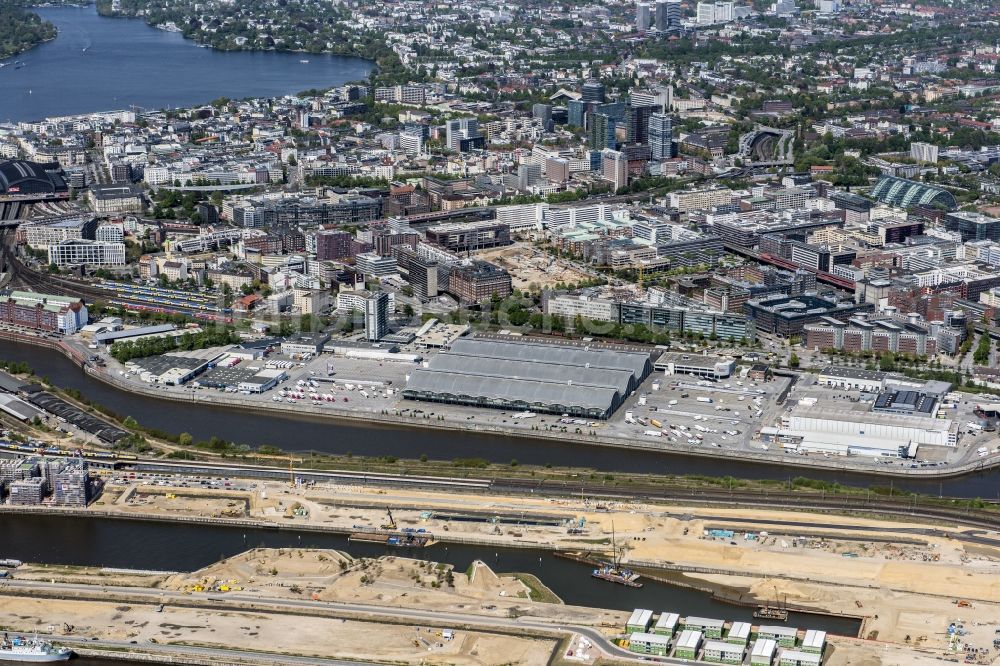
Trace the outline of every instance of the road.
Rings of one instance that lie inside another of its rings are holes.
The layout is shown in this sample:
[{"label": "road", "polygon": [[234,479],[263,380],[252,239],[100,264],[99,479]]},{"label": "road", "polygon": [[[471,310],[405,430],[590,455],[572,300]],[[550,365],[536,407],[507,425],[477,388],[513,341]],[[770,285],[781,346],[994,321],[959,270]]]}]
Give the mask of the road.
[{"label": "road", "polygon": [[[431,625],[445,627],[465,626],[473,630],[515,632],[529,630],[559,637],[578,635],[585,637],[606,656],[633,661],[639,660],[637,655],[617,646],[596,629],[586,626],[549,622],[539,619],[494,617],[468,612],[463,613],[361,604],[315,601],[307,599],[275,599],[244,594],[220,594],[197,597],[178,591],[118,586],[106,586],[20,581],[15,578],[0,584],[0,593],[21,596],[71,597],[107,602],[109,595],[135,603],[158,604],[198,608],[212,608],[231,612],[250,607],[256,612],[309,614],[313,610],[319,615],[334,612],[342,616],[352,616],[359,621],[383,621],[397,623],[402,620],[418,625]],[[667,664],[685,665],[693,663],[687,660],[644,656],[644,660]],[[91,641],[90,646],[113,646],[137,647],[127,643]],[[159,650],[160,645],[139,644],[139,646]],[[198,648],[189,648],[198,653],[204,653]],[[230,649],[229,654],[244,654]],[[65,642],[61,637],[57,637],[58,642]],[[304,660],[298,663],[316,663]]]},{"label": "road", "polygon": [[378,666],[373,662],[351,661],[310,657],[300,657],[291,655],[250,651],[244,652],[230,649],[161,644],[133,644],[129,642],[104,640],[98,641],[58,635],[46,635],[38,634],[39,637],[58,645],[81,651],[98,650],[111,650],[118,652],[130,650],[154,652],[160,654],[197,658],[209,658],[213,663],[240,662],[255,661],[264,664],[281,664],[313,666]]}]

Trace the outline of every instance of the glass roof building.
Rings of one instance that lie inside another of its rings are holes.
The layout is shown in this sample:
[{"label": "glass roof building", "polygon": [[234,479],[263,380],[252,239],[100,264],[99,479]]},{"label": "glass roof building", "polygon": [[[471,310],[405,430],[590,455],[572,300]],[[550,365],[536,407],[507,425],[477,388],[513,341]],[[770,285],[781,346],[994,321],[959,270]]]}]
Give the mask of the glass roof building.
[{"label": "glass roof building", "polygon": [[910,180],[888,176],[880,179],[873,189],[871,194],[875,198],[884,203],[905,208],[919,205],[940,206],[952,211],[958,208],[957,201],[951,193],[942,188]]}]

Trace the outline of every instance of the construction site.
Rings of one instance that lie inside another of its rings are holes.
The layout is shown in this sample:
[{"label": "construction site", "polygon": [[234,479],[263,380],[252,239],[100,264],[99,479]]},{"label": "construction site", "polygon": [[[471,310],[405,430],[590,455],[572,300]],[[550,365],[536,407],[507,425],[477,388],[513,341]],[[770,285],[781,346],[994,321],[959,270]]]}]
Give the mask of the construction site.
[{"label": "construction site", "polygon": [[536,292],[554,288],[558,285],[576,284],[594,277],[583,272],[569,263],[556,258],[547,252],[527,243],[519,242],[512,245],[481,252],[478,256],[500,266],[511,274],[513,288],[523,291]]},{"label": "construction site", "polygon": [[[231,481],[220,489],[191,489],[185,476],[138,479],[109,475],[106,494],[91,510],[133,518],[158,516],[290,529],[303,533],[330,531],[384,550],[380,557],[352,557],[342,553],[246,554],[195,572],[169,576],[156,584],[183,594],[275,594],[324,602],[375,604],[503,616],[542,616],[601,628],[610,641],[619,638],[623,610],[598,610],[606,582],[592,580],[586,567],[619,558],[647,587],[630,593],[636,606],[671,587],[672,611],[682,614],[709,614],[747,622],[753,608],[772,607],[792,613],[790,624],[826,629],[831,647],[824,664],[907,664],[929,659],[966,657],[988,663],[999,654],[993,645],[1000,622],[1000,541],[994,533],[907,521],[780,510],[743,509],[590,500],[586,498],[530,498],[337,484],[301,484]],[[540,553],[536,571],[498,575],[485,554],[512,547]],[[443,563],[424,564],[457,544],[471,544],[485,555],[465,572]],[[855,624],[831,624],[825,618],[843,618]],[[388,542],[409,536],[421,543]]]}]

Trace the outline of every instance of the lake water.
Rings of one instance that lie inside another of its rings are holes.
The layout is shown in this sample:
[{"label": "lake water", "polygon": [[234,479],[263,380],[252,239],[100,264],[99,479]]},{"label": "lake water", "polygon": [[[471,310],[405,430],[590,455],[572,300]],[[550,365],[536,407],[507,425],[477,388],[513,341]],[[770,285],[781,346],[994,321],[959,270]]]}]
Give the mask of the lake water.
[{"label": "lake water", "polygon": [[[313,88],[326,88],[366,78],[374,65],[369,61],[345,56],[267,52],[225,52],[201,47],[179,34],[148,27],[142,20],[100,17],[93,5],[82,7],[37,8],[39,15],[55,24],[59,31],[58,38],[5,61],[8,65],[0,69],[0,122],[29,120],[138,106],[146,109],[191,106],[223,97],[235,98],[279,96]],[[24,66],[16,67],[14,61],[22,61]]]}]

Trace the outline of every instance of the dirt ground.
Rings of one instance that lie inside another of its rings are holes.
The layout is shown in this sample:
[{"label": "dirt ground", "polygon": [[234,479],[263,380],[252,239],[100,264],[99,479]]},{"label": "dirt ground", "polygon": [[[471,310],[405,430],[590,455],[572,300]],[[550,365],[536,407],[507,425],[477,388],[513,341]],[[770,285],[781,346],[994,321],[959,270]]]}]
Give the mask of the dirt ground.
[{"label": "dirt ground", "polygon": [[530,602],[530,589],[513,575],[495,573],[486,563],[475,562],[464,572],[454,571],[450,565],[392,556],[354,559],[336,551],[301,549],[256,549],[227,559],[192,573],[173,576],[164,583],[165,588],[200,594],[214,593],[220,590],[246,593],[278,598],[309,598],[322,601],[412,607],[444,612],[469,612],[470,608],[478,614],[506,617],[512,615],[558,618],[562,621],[608,628],[623,626],[628,614],[619,611]]},{"label": "dirt ground", "polygon": [[557,259],[527,243],[517,243],[513,245],[482,252],[481,257],[504,268],[511,274],[513,287],[522,291],[552,288],[558,283],[577,283],[590,277],[576,269],[569,264]]},{"label": "dirt ground", "polygon": [[193,644],[226,648],[244,645],[247,649],[298,655],[362,660],[371,659],[402,664],[442,664],[479,665],[522,664],[526,666],[542,666],[547,663],[553,646],[552,641],[457,630],[452,640],[445,639],[439,630],[413,626],[376,624],[347,620],[228,611],[222,612],[166,606],[161,613],[153,606],[128,606],[88,601],[44,600],[5,596],[0,608],[0,625],[15,631],[65,634],[64,622],[73,626],[71,634],[110,640]]},{"label": "dirt ground", "polygon": [[[885,659],[886,641],[896,644],[890,651],[917,657],[910,645],[940,657],[964,656],[963,647],[992,647],[995,618],[1000,619],[1000,547],[969,542],[958,528],[890,520],[802,512],[709,508],[624,502],[597,503],[579,498],[508,497],[333,485],[301,486],[273,483],[259,485],[248,493],[249,517],[268,522],[299,523],[349,529],[357,525],[376,528],[386,524],[388,506],[399,528],[425,529],[433,535],[489,544],[514,544],[609,552],[613,531],[626,561],[637,565],[663,563],[682,568],[698,567],[719,570],[719,574],[703,578],[715,585],[766,600],[775,598],[775,586],[788,603],[824,611],[868,616],[864,638],[877,637],[879,652],[864,658]],[[169,586],[222,585],[288,595],[316,595],[316,599],[428,607],[442,610],[475,608],[484,613],[558,614],[568,622],[620,628],[621,613],[528,603],[528,588],[519,580],[474,567],[473,575],[399,558],[353,561],[335,553],[311,551],[292,555],[285,552],[231,560],[188,577],[168,581]],[[966,635],[950,644],[945,630],[949,624],[963,624]],[[212,498],[192,498],[191,511],[212,511]],[[165,512],[176,500],[160,500],[142,509]],[[478,521],[448,519],[455,512],[481,515]],[[515,524],[520,516],[543,520],[543,525]],[[133,511],[115,501],[104,509]],[[734,533],[714,536],[708,530],[722,528]],[[977,537],[1000,538],[990,533],[977,532]],[[860,654],[870,647],[851,647]]]}]

